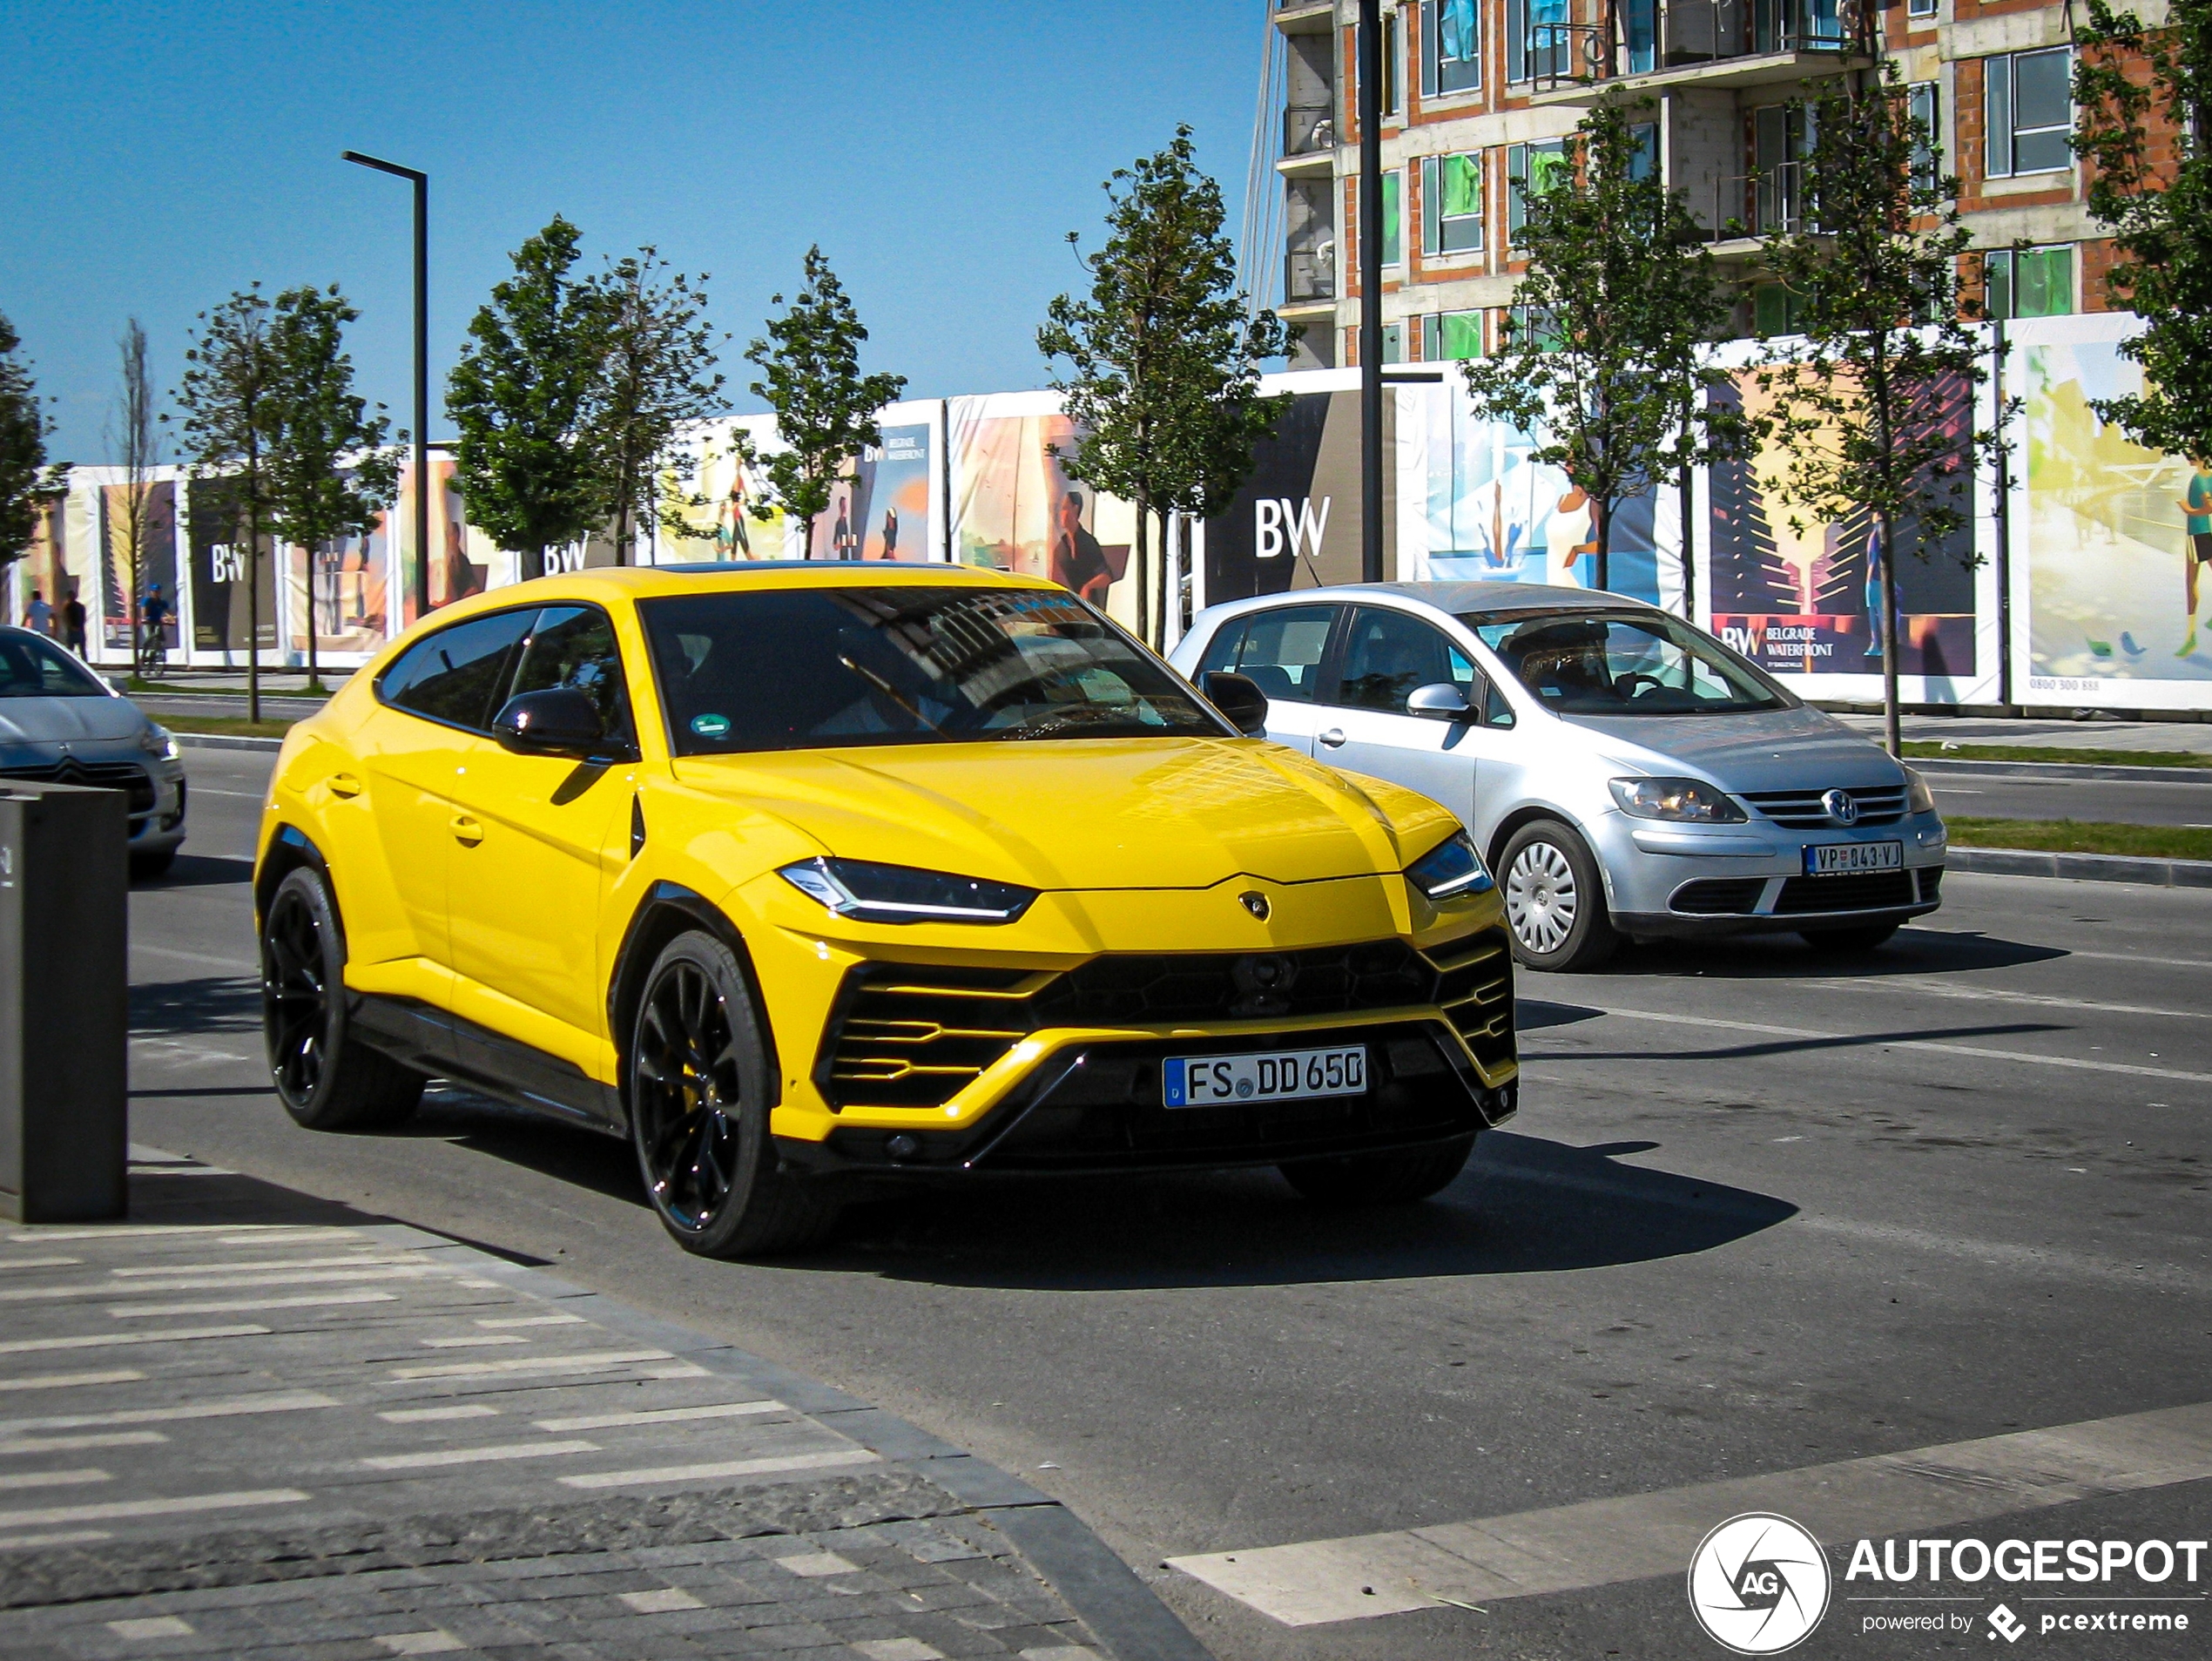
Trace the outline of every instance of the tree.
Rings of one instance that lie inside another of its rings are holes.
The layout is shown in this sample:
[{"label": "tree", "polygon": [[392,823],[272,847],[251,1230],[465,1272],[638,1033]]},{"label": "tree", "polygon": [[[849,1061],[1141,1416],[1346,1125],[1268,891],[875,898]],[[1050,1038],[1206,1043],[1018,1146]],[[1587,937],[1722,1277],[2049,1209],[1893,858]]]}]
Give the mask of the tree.
[{"label": "tree", "polygon": [[706,275],[695,285],[684,273],[661,279],[668,266],[651,245],[612,265],[597,283],[601,354],[588,420],[587,442],[601,469],[607,509],[615,521],[615,559],[628,564],[633,523],[659,503],[664,477],[688,480],[697,462],[677,441],[683,424],[705,419],[724,408],[712,333],[704,320]]},{"label": "tree", "polygon": [[1521,186],[1524,220],[1517,237],[1527,267],[1514,293],[1518,321],[1509,321],[1497,355],[1467,361],[1462,373],[1474,404],[1485,414],[1543,437],[1533,458],[1561,468],[1590,503],[1595,541],[1595,587],[1609,588],[1609,557],[1616,505],[1691,469],[1741,453],[1749,441],[1745,422],[1733,408],[1716,407],[1709,395],[1730,378],[1703,348],[1722,334],[1733,307],[1718,282],[1703,229],[1664,184],[1643,148],[1631,116],[1650,108],[1649,103],[1598,105],[1565,144],[1564,159],[1534,191]]},{"label": "tree", "polygon": [[1959,267],[1970,238],[1957,217],[1955,179],[1945,177],[1932,133],[1910,113],[1907,91],[1893,63],[1878,84],[1860,88],[1837,82],[1821,91],[1809,110],[1815,141],[1805,160],[1801,224],[1768,246],[1767,265],[1794,297],[1803,345],[1761,367],[1760,385],[1777,399],[1774,423],[1787,456],[1778,493],[1798,512],[1832,523],[1863,510],[1875,526],[1887,748],[1899,755],[1897,553],[1906,535],[1917,558],[1968,523],[1966,499],[1976,450],[1995,459],[1995,433],[1971,430],[1973,390],[1986,376],[1983,348],[1968,325],[1982,308],[1959,291]]},{"label": "tree", "polygon": [[176,401],[184,413],[183,444],[194,479],[217,481],[233,517],[233,537],[243,536],[247,604],[248,719],[260,719],[259,664],[259,575],[262,536],[274,513],[269,451],[278,411],[280,374],[270,336],[270,304],[255,284],[199,317],[200,326],[186,354],[187,367]]},{"label": "tree", "polygon": [[1234,245],[1222,233],[1223,207],[1217,184],[1197,169],[1189,125],[1179,125],[1169,146],[1105,180],[1108,236],[1097,254],[1078,257],[1092,279],[1088,299],[1056,296],[1036,339],[1047,360],[1067,360],[1073,375],[1051,381],[1083,436],[1065,463],[1069,475],[1136,504],[1137,632],[1157,646],[1163,638],[1165,580],[1156,598],[1149,564],[1149,526],[1159,521],[1164,570],[1165,520],[1171,512],[1204,518],[1219,511],[1251,472],[1255,442],[1273,429],[1289,400],[1258,395],[1258,363],[1286,354],[1297,336],[1271,312],[1250,318],[1235,283]]},{"label": "tree", "polygon": [[[906,378],[886,373],[860,375],[857,352],[868,335],[842,287],[816,245],[805,256],[803,286],[783,315],[767,321],[768,340],[755,339],[745,354],[765,375],[749,388],[772,406],[785,449],[765,461],[765,471],[785,514],[804,523],[806,550],[811,557],[813,521],[828,507],[833,485],[848,463],[881,439],[875,412],[900,396]],[[765,501],[753,509],[764,520],[773,509]],[[773,307],[786,304],[781,294],[771,297]]]},{"label": "tree", "polygon": [[0,314],[0,574],[29,549],[45,504],[66,489],[67,464],[48,464],[45,441],[54,429],[51,418],[45,413],[28,361],[19,357],[20,336],[4,316]]},{"label": "tree", "polygon": [[382,414],[368,415],[366,401],[353,390],[354,367],[343,344],[343,328],[360,316],[334,284],[324,292],[308,285],[279,295],[268,338],[274,369],[267,456],[272,530],[306,554],[309,691],[320,693],[314,593],[317,556],[339,537],[368,532],[396,495],[400,463],[397,453],[385,449],[390,422]]},{"label": "tree", "polygon": [[2074,98],[2078,112],[2073,149],[2093,164],[2086,195],[2089,213],[2111,234],[2118,256],[2104,279],[2112,301],[2142,316],[2147,326],[2118,349],[2143,368],[2146,387],[2141,395],[2093,402],[2096,413],[2144,446],[2212,464],[2212,0],[2169,0],[2166,26],[2148,30],[2134,12],[2115,13],[2105,0],[2088,0],[2089,24],[2077,27]]},{"label": "tree", "polygon": [[578,541],[604,521],[607,504],[604,472],[590,428],[604,344],[604,300],[593,283],[569,280],[581,239],[577,228],[558,215],[512,256],[515,275],[499,283],[469,324],[469,340],[449,379],[445,408],[457,432],[455,473],[470,521],[519,559],[525,579],[543,574],[545,550]]},{"label": "tree", "polygon": [[[152,472],[160,460],[161,429],[157,409],[158,395],[150,372],[147,338],[138,319],[130,318],[118,343],[120,379],[108,435],[111,451],[118,453],[125,478],[119,538],[111,538],[111,550],[119,555],[118,577],[127,615],[135,616],[144,585],[150,541],[153,493]],[[142,641],[135,656],[143,660],[150,645]]]}]

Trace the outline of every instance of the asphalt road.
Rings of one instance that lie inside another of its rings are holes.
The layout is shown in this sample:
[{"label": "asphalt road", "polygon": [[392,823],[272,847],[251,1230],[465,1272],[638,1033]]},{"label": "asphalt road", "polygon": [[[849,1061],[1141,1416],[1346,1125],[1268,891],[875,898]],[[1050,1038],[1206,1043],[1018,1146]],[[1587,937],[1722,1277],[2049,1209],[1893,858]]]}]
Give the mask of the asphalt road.
[{"label": "asphalt road", "polygon": [[[1718,1655],[1690,1624],[1679,1571],[1564,1593],[1291,1628],[1160,1563],[1163,1559],[1477,1519],[2212,1401],[2212,894],[1953,874],[1946,908],[1873,955],[1818,957],[1793,941],[1635,949],[1594,977],[1525,977],[1523,1111],[1439,1200],[1400,1212],[1329,1215],[1264,1174],[922,1195],[867,1206],[830,1252],[771,1266],[698,1263],[675,1251],[642,1205],[625,1148],[455,1097],[435,1097],[406,1132],[340,1138],[297,1131],[260,1084],[246,864],[266,757],[193,751],[194,839],[172,878],[134,895],[134,1136],[517,1254],[862,1394],[1061,1496],[1144,1571],[1219,1656],[1240,1661]],[[2048,1507],[1986,1536],[2205,1537],[2212,1481]],[[1858,1605],[1841,1605],[1797,1654],[1933,1654],[1936,1638],[1857,1636]],[[2191,1637],[2068,1647],[2074,1655],[2204,1654],[2202,1604]]]},{"label": "asphalt road", "polygon": [[1946,815],[2027,819],[2068,819],[2142,825],[2212,827],[2212,779],[2157,780],[2069,780],[2013,774],[1980,773],[1961,774],[1931,772],[1926,774],[1939,810]]}]

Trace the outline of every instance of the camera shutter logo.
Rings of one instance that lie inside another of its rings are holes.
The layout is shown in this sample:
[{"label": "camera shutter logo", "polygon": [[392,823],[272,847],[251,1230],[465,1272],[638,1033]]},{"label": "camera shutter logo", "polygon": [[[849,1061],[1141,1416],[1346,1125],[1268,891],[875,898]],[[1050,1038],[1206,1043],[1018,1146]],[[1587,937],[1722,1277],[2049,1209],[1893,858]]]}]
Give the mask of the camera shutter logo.
[{"label": "camera shutter logo", "polygon": [[1710,1637],[1734,1653],[1754,1656],[1777,1655],[1797,1645],[1817,1626],[1831,1600],[1831,1577],[1825,1554],[1817,1540],[1794,1522],[1774,1514],[1750,1513],[1730,1518],[1709,1533],[1693,1555],[1689,1577],[1689,1596],[1693,1613]]}]

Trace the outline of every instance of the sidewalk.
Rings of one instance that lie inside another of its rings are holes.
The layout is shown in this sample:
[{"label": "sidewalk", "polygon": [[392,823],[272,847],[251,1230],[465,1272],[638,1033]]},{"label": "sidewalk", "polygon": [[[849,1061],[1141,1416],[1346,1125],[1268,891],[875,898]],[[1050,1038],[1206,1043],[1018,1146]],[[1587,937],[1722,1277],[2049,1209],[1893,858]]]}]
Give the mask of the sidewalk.
[{"label": "sidewalk", "polygon": [[1049,1496],[872,1407],[750,1355],[479,1250],[174,1156],[134,1148],[131,1223],[0,1230],[0,1652],[17,1661],[176,1655],[329,1661],[425,1654],[621,1660],[799,1655],[838,1661],[1019,1656],[1026,1661],[1204,1661],[1205,1651],[1109,1550]]},{"label": "sidewalk", "polygon": [[[2114,750],[2212,755],[2212,724],[2188,722],[2146,722],[1951,717],[1905,714],[1900,717],[1901,733],[1906,741],[2033,746],[2054,750]],[[1878,739],[1884,729],[1880,715],[1846,713],[1835,718]]]}]

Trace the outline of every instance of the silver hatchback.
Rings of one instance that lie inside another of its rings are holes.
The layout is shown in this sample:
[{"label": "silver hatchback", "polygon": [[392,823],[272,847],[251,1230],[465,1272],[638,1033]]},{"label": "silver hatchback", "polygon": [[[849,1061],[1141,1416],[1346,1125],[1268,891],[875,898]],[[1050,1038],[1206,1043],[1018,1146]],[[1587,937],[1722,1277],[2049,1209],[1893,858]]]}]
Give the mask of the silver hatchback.
[{"label": "silver hatchback", "polygon": [[1604,960],[1620,940],[1792,930],[1817,947],[1865,950],[1884,942],[1905,920],[1937,908],[1947,837],[1921,778],[1703,631],[1650,605],[1597,591],[1502,583],[1378,584],[1305,591],[1226,604],[1204,611],[1171,657],[1186,676],[1244,675],[1267,697],[1266,736],[1337,766],[1414,787],[1459,814],[1500,879],[1521,961],[1553,971],[1587,969]]}]

